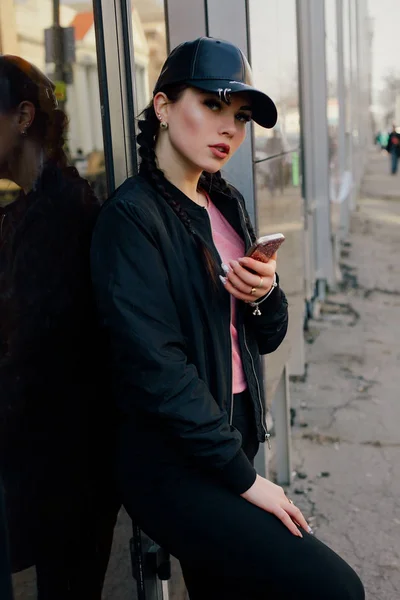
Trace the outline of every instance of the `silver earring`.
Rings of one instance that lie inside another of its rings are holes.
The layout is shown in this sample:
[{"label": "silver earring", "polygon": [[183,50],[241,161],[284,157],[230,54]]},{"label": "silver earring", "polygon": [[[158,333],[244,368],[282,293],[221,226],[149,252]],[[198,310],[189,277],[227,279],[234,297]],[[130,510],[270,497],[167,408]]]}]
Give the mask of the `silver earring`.
[{"label": "silver earring", "polygon": [[21,132],[21,136],[26,137],[27,135],[27,128],[23,129]]},{"label": "silver earring", "polygon": [[163,121],[161,121],[160,125],[161,129],[166,130],[168,129],[168,123],[167,123]]}]

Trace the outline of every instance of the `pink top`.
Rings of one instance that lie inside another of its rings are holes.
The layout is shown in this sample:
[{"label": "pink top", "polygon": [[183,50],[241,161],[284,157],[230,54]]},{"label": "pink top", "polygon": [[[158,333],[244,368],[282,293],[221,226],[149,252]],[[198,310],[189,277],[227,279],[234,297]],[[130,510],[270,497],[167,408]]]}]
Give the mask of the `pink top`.
[{"label": "pink top", "polygon": [[[245,246],[243,241],[236,231],[232,227],[212,202],[207,195],[208,203],[207,210],[210,218],[213,240],[223,262],[228,266],[230,261],[243,257],[245,252]],[[236,299],[231,296],[231,323],[230,328],[232,344],[232,353],[233,393],[237,394],[242,392],[247,388],[247,384],[243,368],[239,344],[238,333],[236,327]]]}]

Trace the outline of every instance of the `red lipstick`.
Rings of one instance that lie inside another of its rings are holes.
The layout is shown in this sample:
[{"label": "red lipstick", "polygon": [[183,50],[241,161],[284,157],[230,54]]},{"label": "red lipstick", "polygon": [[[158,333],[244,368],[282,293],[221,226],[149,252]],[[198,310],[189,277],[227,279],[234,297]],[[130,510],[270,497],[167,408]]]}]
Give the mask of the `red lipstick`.
[{"label": "red lipstick", "polygon": [[212,145],[209,146],[215,157],[222,159],[225,159],[229,154],[230,150],[230,146],[226,144],[221,143],[210,146]]}]

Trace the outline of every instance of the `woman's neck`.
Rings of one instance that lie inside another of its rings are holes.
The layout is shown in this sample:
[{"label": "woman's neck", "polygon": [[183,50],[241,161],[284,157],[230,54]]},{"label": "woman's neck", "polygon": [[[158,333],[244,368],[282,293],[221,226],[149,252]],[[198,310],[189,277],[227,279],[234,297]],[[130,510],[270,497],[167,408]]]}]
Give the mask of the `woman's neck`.
[{"label": "woman's neck", "polygon": [[155,150],[158,166],[160,170],[162,170],[166,178],[176,187],[195,203],[199,204],[198,184],[202,171],[186,162],[183,157],[176,152],[166,140],[165,141],[158,139]]},{"label": "woman's neck", "polygon": [[45,162],[45,158],[43,149],[33,142],[26,140],[23,150],[15,164],[10,166],[11,179],[27,194],[31,191],[35,183],[40,176]]}]

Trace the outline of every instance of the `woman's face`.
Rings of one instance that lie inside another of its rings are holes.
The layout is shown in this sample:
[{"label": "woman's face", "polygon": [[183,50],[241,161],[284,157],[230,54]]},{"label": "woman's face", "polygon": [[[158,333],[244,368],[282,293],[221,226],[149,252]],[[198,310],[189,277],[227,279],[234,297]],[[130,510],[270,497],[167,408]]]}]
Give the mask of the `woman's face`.
[{"label": "woman's face", "polygon": [[194,88],[187,88],[176,102],[166,104],[157,111],[168,124],[168,129],[160,132],[160,135],[168,135],[170,145],[179,158],[190,168],[200,172],[205,171],[213,173],[221,169],[234,154],[245,139],[246,133],[246,123],[251,120],[251,104],[249,98],[246,94],[231,94],[231,104],[220,101],[216,94],[200,91]]}]

